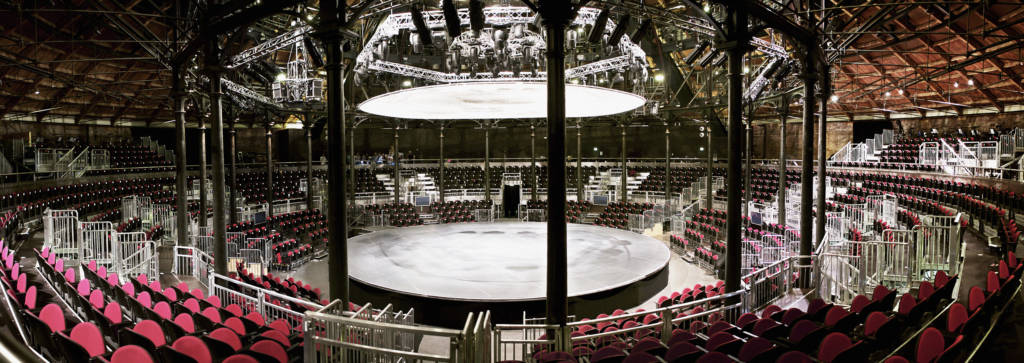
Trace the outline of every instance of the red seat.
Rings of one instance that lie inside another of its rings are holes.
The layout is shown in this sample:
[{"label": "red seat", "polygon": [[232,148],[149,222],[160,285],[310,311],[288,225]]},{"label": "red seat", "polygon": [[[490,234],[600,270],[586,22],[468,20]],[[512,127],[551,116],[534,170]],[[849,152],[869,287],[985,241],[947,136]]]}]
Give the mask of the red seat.
[{"label": "red seat", "polygon": [[76,325],[70,332],[70,339],[84,348],[89,355],[90,358],[105,354],[105,347],[102,335],[100,331],[96,326],[89,322],[83,322]]},{"label": "red seat", "polygon": [[232,348],[236,351],[240,350],[242,347],[242,343],[239,337],[235,332],[228,328],[218,328],[209,333],[208,336],[213,339],[217,340],[226,344]]},{"label": "red seat", "polygon": [[849,337],[842,333],[834,332],[825,337],[822,341],[818,353],[818,359],[825,363],[831,363],[833,359],[841,353],[849,348],[853,345],[851,342]]},{"label": "red seat", "polygon": [[151,355],[142,347],[135,345],[127,345],[121,347],[114,352],[110,359],[110,363],[153,363],[154,361]]},{"label": "red seat", "polygon": [[192,336],[183,336],[175,341],[171,347],[178,352],[194,359],[198,363],[212,363],[212,358],[208,348],[199,338]]},{"label": "red seat", "polygon": [[252,345],[249,349],[254,352],[259,353],[274,358],[280,363],[288,363],[288,358],[287,353],[283,347],[276,342],[268,340],[260,340]]}]

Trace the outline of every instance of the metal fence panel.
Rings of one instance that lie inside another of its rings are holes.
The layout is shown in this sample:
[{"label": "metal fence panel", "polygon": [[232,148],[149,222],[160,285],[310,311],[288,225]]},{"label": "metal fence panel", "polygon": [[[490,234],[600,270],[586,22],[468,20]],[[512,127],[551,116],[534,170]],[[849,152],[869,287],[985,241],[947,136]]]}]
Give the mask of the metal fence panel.
[{"label": "metal fence panel", "polygon": [[82,261],[95,260],[97,265],[109,268],[113,268],[117,262],[116,249],[114,236],[115,232],[113,223],[108,221],[101,221],[97,222],[81,222],[81,229],[82,241],[81,245]]},{"label": "metal fence panel", "polygon": [[81,238],[78,222],[78,212],[75,210],[46,210],[43,215],[44,237],[44,246],[49,246],[52,253],[56,254],[58,258],[66,260],[70,265],[70,262],[78,263],[81,257],[80,254],[79,242]]}]

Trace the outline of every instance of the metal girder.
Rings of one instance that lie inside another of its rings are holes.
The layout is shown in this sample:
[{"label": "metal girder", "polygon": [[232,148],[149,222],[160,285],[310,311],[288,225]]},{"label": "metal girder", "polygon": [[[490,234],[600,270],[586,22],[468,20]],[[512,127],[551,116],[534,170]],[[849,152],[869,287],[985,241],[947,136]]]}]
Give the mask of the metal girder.
[{"label": "metal girder", "polygon": [[312,31],[312,27],[304,25],[277,36],[247,49],[232,57],[226,66],[226,68],[232,69],[243,65],[265,56],[275,51],[302,41],[303,37]]},{"label": "metal girder", "polygon": [[278,109],[283,108],[280,104],[269,98],[244,86],[238,84],[221,77],[221,84],[228,90],[239,95]]},{"label": "metal girder", "polygon": [[[993,61],[993,65],[1008,77],[1004,77],[1010,81],[1022,91],[1024,91],[1024,82],[1021,81],[1021,77],[1017,74],[1012,72],[1004,66],[1001,62]],[[1011,27],[1007,27],[1002,29],[1006,34],[1014,38],[1020,39],[1020,38],[1024,37],[1022,34]],[[982,12],[983,18],[995,26],[999,26],[998,19],[993,19],[991,12]],[[1024,7],[1020,8],[1024,10]]]}]

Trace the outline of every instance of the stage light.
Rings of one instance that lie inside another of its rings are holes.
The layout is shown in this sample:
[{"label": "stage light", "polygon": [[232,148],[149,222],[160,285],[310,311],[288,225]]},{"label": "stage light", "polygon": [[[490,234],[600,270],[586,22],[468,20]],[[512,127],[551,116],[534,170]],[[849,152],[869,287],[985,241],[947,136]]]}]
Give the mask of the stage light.
[{"label": "stage light", "polygon": [[743,74],[747,74],[751,71],[750,70],[749,66],[745,66],[747,65],[743,66],[743,70],[742,72]]},{"label": "stage light", "polygon": [[314,19],[314,15],[310,14],[307,15],[307,20],[312,21]]},{"label": "stage light", "polygon": [[607,25],[607,21],[610,14],[610,10],[606,8],[601,11],[596,19],[594,24],[588,37],[588,41],[593,44],[596,44],[600,42]]},{"label": "stage light", "polygon": [[629,39],[634,43],[639,44],[643,36],[647,34],[651,25],[651,21],[648,17],[648,19],[644,19],[636,30]]},{"label": "stage light", "polygon": [[484,27],[485,18],[483,12],[483,3],[479,0],[470,0],[469,5],[469,14],[470,18],[471,28],[474,32],[480,32]]},{"label": "stage light", "polygon": [[411,7],[411,16],[414,27],[416,28],[417,34],[421,44],[424,46],[428,46],[432,44],[432,39],[431,34],[429,29],[426,25],[422,12],[418,7]]},{"label": "stage light", "polygon": [[655,73],[654,80],[657,82],[663,82],[665,78],[663,73],[657,73],[656,75]]},{"label": "stage light", "polygon": [[833,103],[838,102],[840,96],[833,94],[830,98]]},{"label": "stage light", "polygon": [[885,97],[889,97],[891,96],[891,92],[887,91],[884,94]]},{"label": "stage light", "polygon": [[712,51],[707,53],[702,57],[700,59],[697,64],[701,66],[702,67],[707,67],[715,58],[718,54],[720,52],[716,49],[712,48]]},{"label": "stage light", "polygon": [[461,33],[461,25],[459,17],[458,19],[457,9],[452,0],[442,0],[442,10],[446,26],[446,30],[450,38],[458,37]]},{"label": "stage light", "polygon": [[608,45],[613,47],[617,45],[622,37],[625,33],[631,21],[631,18],[629,14],[625,14],[619,18],[618,22],[612,32],[609,40]]},{"label": "stage light", "polygon": [[710,3],[705,3],[703,7],[703,11],[706,12],[711,12]]},{"label": "stage light", "polygon": [[410,80],[407,79],[402,82],[402,86],[408,88],[409,86],[410,88],[412,84]]},{"label": "stage light", "polygon": [[695,60],[705,51],[710,44],[710,41],[704,40],[697,44],[693,51],[684,58],[684,62],[689,65],[692,65]]},{"label": "stage light", "polygon": [[296,21],[295,20],[291,20],[290,25],[291,26],[295,27],[294,26],[296,25]]},{"label": "stage light", "polygon": [[40,93],[37,89],[36,91],[35,89],[34,94],[38,95]]},{"label": "stage light", "polygon": [[974,84],[974,83],[973,79],[968,79],[968,86],[973,86]]},{"label": "stage light", "polygon": [[594,147],[593,149],[595,152],[599,150],[598,147]]},{"label": "stage light", "polygon": [[898,94],[902,96],[903,94],[904,96],[904,91],[901,87],[899,90],[898,88]]},{"label": "stage light", "polygon": [[953,86],[955,87],[953,88],[958,88],[959,86],[959,85],[958,81],[954,81]]},{"label": "stage light", "polygon": [[704,150],[704,147],[700,147],[699,150],[701,152],[705,151]]},{"label": "stage light", "polygon": [[275,80],[279,82],[287,79],[287,75],[283,72],[276,74]]}]

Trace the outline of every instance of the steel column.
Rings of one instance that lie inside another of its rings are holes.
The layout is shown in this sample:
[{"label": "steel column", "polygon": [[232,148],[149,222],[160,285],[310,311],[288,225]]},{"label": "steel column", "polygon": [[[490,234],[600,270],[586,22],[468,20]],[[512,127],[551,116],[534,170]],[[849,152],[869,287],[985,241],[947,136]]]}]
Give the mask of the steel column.
[{"label": "steel column", "polygon": [[208,200],[207,196],[208,180],[207,155],[206,144],[207,132],[205,118],[209,115],[199,115],[199,191],[200,201],[199,226],[204,227],[209,226],[208,215]]},{"label": "steel column", "polygon": [[665,133],[665,169],[666,177],[664,185],[665,201],[665,207],[666,211],[670,210],[672,197],[671,194],[671,160],[670,137],[670,128],[668,124],[666,124]]},{"label": "steel column", "polygon": [[394,130],[394,144],[393,148],[394,170],[394,204],[398,204],[400,201],[400,189],[401,184],[400,165],[401,161],[399,155],[399,128],[396,126]]},{"label": "steel column", "polygon": [[[540,13],[547,37],[547,106],[548,128],[548,209],[547,234],[546,323],[558,326],[557,332],[561,333],[566,325],[568,312],[567,280],[566,221],[566,155],[565,132],[565,32],[571,17],[571,4],[567,1],[559,1],[545,0],[540,3]],[[557,345],[565,345],[561,338],[556,338],[556,349],[566,349]]]},{"label": "steel column", "polygon": [[312,155],[313,149],[312,142],[312,117],[308,113],[305,118],[305,123],[304,127],[306,142],[306,182],[307,186],[306,195],[307,210],[312,210],[314,205],[312,192],[313,182],[313,174]]},{"label": "steel column", "polygon": [[439,133],[439,179],[437,183],[439,194],[439,198],[441,202],[445,202],[445,166],[444,143],[445,136],[444,133],[444,127],[442,126]]},{"label": "steel column", "polygon": [[[813,225],[814,221],[812,216],[813,198],[812,192],[813,180],[813,155],[814,115],[816,102],[814,92],[817,75],[814,71],[814,62],[808,55],[803,64],[804,72],[802,76],[804,83],[802,151],[801,180],[800,241],[800,256],[810,256],[813,249]],[[801,273],[801,286],[806,286],[809,282],[805,275]],[[801,266],[808,266],[810,262],[809,258],[803,258],[799,261]]]},{"label": "steel column", "polygon": [[577,157],[576,164],[576,177],[577,201],[582,201],[585,199],[583,187],[582,158],[583,158],[581,140],[582,142],[582,131],[580,123],[578,119],[576,123],[577,139],[577,148],[576,153]]},{"label": "steel column", "polygon": [[177,244],[182,246],[189,245],[188,236],[189,213],[187,203],[187,186],[186,154],[185,107],[187,98],[184,86],[184,76],[180,69],[184,66],[176,65],[172,70],[172,103],[174,108],[176,147],[175,173],[176,203],[176,232]]},{"label": "steel column", "polygon": [[230,175],[229,206],[230,211],[229,216],[229,223],[234,224],[238,222],[237,189],[236,149],[236,133],[235,124],[233,121],[230,128],[228,141],[229,143],[229,152],[230,156],[228,158]]},{"label": "steel column", "polygon": [[728,136],[729,155],[726,186],[727,186],[726,256],[725,287],[727,293],[740,290],[740,276],[742,241],[741,231],[743,222],[741,216],[742,202],[739,187],[742,174],[741,153],[744,148],[743,101],[743,82],[742,61],[746,52],[747,40],[747,15],[742,7],[731,6],[728,10],[728,44],[724,47],[728,56]]},{"label": "steel column", "polygon": [[706,180],[705,197],[706,203],[705,207],[712,210],[713,204],[713,157],[712,153],[711,122],[712,121],[708,120],[706,131],[707,140],[706,141]]},{"label": "steel column", "polygon": [[783,226],[787,225],[786,201],[787,195],[787,181],[786,166],[787,162],[786,147],[786,122],[788,115],[789,97],[784,97],[780,102],[785,104],[780,107],[780,127],[779,156],[778,177],[779,185],[777,202],[778,214],[778,224]]},{"label": "steel column", "polygon": [[539,181],[537,177],[536,152],[535,135],[535,125],[531,124],[530,129],[531,146],[530,157],[530,179],[533,183],[533,187],[531,189],[531,201],[537,201],[537,197],[539,185]]},{"label": "steel column", "polygon": [[215,273],[227,275],[226,243],[225,202],[224,153],[223,138],[224,129],[221,99],[223,95],[221,83],[221,71],[219,63],[220,51],[215,39],[210,41],[207,47],[206,57],[208,73],[208,77],[210,81],[209,95],[211,102],[211,114],[213,121],[213,129],[211,133],[212,145],[211,155],[213,159],[213,211],[214,251]]},{"label": "steel column", "polygon": [[328,142],[328,255],[330,295],[332,300],[341,300],[344,307],[349,301],[349,293],[347,255],[347,212],[345,204],[346,194],[345,159],[345,132],[344,95],[342,67],[342,40],[341,29],[345,22],[345,12],[346,2],[327,1],[321,2],[320,21],[316,36],[323,41],[326,55],[325,69],[327,73],[326,87]]},{"label": "steel column", "polygon": [[266,127],[265,142],[267,159],[266,162],[266,186],[267,216],[268,219],[274,215],[274,210],[273,203],[275,199],[274,196],[273,171],[272,136],[272,124],[268,123]]},{"label": "steel column", "polygon": [[744,216],[749,216],[749,206],[752,196],[752,167],[751,163],[752,153],[752,149],[753,129],[751,123],[753,114],[751,114],[745,125],[745,137],[744,160],[745,164],[744,169],[744,178],[742,214]]},{"label": "steel column", "polygon": [[[356,183],[357,179],[356,177],[355,148],[355,126],[354,122],[351,129],[349,132],[349,156],[345,165],[343,165],[349,173],[349,179],[346,184],[349,189],[349,206],[356,206],[355,200],[357,189]],[[343,149],[341,153],[345,153]]]},{"label": "steel column", "polygon": [[817,174],[819,179],[819,183],[817,187],[816,216],[817,221],[814,242],[819,242],[824,238],[825,232],[826,190],[827,180],[826,169],[827,111],[829,95],[831,93],[829,71],[826,65],[821,72],[819,96],[820,109],[818,119],[818,159]]},{"label": "steel column", "polygon": [[627,126],[626,121],[623,121],[621,125],[621,142],[620,165],[622,172],[620,178],[620,201],[624,203],[628,202],[627,189],[626,187],[628,172],[626,160],[626,132]]},{"label": "steel column", "polygon": [[489,136],[490,122],[484,124],[484,134],[485,138],[484,153],[484,196],[486,201],[491,201],[491,171],[489,165],[489,154],[490,149],[489,144]]}]

